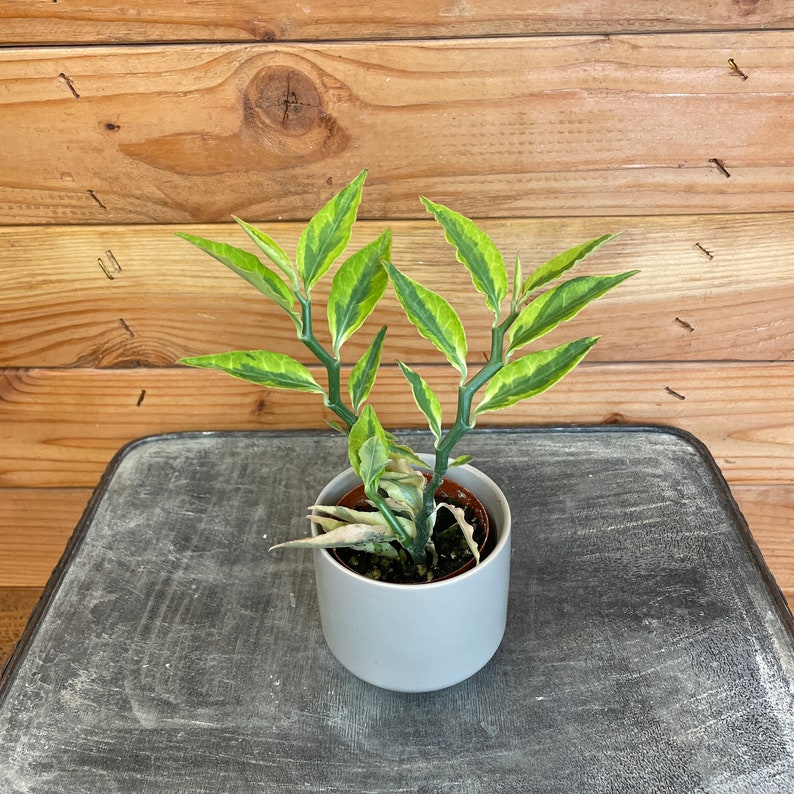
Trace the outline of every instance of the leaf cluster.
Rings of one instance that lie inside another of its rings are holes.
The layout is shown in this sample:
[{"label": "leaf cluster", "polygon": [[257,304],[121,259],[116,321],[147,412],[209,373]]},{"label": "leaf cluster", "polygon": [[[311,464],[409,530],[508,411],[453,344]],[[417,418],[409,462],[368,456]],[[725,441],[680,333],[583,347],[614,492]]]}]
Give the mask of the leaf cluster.
[{"label": "leaf cluster", "polygon": [[[425,197],[420,200],[441,228],[491,315],[491,347],[486,364],[471,375],[467,367],[468,345],[462,320],[446,298],[407,276],[392,262],[390,230],[342,260],[332,278],[325,316],[331,345],[324,347],[313,330],[312,290],[348,247],[367,172],[363,171],[311,218],[300,236],[294,262],[271,236],[241,219],[234,218],[270,264],[241,248],[187,234],[181,235],[253,285],[288,314],[300,340],[326,370],[326,383],[322,386],[302,363],[285,354],[262,350],[236,351],[181,359],[183,364],[219,370],[262,386],[317,393],[340,421],[339,428],[348,434],[349,461],[364,484],[366,495],[377,511],[366,518],[331,506],[316,507],[323,515],[317,520],[325,534],[279,545],[348,546],[391,557],[401,547],[418,563],[433,555],[432,530],[438,508],[432,497],[449,466],[466,462],[469,458],[450,459],[454,447],[475,425],[479,415],[500,410],[546,391],[578,365],[599,338],[591,336],[526,353],[525,348],[579,313],[586,306],[637,272],[629,271],[615,275],[560,278],[615,235],[606,235],[562,252],[524,277],[518,255],[509,274],[503,256],[490,237],[470,219]],[[458,395],[455,419],[445,427],[439,396],[425,380],[405,362],[397,362],[435,440],[435,460],[428,483],[415,469],[426,465],[382,427],[368,400],[381,362],[387,327],[381,327],[350,371],[345,400],[341,387],[342,347],[363,325],[383,296],[390,283],[408,319],[420,335],[431,342],[456,372]],[[470,528],[456,515],[468,543]]]}]

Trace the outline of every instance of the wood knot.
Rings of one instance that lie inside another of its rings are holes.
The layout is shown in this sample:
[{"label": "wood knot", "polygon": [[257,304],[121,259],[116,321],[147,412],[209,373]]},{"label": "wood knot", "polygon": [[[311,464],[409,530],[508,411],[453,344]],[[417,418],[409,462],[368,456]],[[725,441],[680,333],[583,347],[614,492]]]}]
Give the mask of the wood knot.
[{"label": "wood knot", "polygon": [[759,5],[759,0],[736,0],[740,16],[746,16],[751,14],[756,11],[756,7]]},{"label": "wood knot", "polygon": [[261,70],[254,78],[247,88],[244,97],[244,116],[246,124],[260,127],[264,124],[274,127],[291,136],[303,136],[317,126],[327,124],[326,114],[322,107],[321,97],[312,80],[302,72],[294,68],[281,65],[274,65]]}]

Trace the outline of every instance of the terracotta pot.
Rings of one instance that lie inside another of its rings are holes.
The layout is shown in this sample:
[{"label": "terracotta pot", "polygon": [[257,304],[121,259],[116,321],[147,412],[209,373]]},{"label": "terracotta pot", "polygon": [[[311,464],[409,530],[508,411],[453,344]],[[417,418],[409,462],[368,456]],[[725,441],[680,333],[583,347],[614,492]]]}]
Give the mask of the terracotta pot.
[{"label": "terracotta pot", "polygon": [[[390,690],[410,692],[432,691],[453,685],[473,675],[487,663],[496,651],[503,636],[506,623],[510,560],[511,516],[505,496],[492,480],[472,466],[459,466],[449,471],[447,476],[475,493],[486,509],[495,541],[493,549],[481,564],[463,573],[444,580],[414,585],[385,583],[366,578],[343,566],[327,550],[315,549],[313,553],[321,622],[326,641],[332,653],[348,670],[367,682]],[[333,504],[360,482],[351,468],[329,482],[317,499],[317,504]],[[315,535],[323,530],[312,525]]]}]

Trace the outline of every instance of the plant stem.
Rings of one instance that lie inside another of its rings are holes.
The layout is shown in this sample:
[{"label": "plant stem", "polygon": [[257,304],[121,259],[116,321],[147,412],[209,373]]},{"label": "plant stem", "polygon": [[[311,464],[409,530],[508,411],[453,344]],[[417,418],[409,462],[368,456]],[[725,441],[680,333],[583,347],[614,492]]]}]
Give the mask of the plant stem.
[{"label": "plant stem", "polygon": [[311,298],[295,293],[301,307],[302,327],[299,336],[300,341],[308,348],[325,368],[327,373],[328,392],[325,399],[325,403],[346,425],[348,433],[357,418],[356,414],[345,405],[341,396],[341,363],[339,359],[327,351],[319,342],[313,332],[311,305]]},{"label": "plant stem", "polygon": [[[345,423],[348,434],[358,418],[356,414],[344,404],[341,395],[341,360],[326,350],[313,333],[313,329],[310,297],[295,292],[301,307],[302,327],[299,336],[300,341],[308,348],[326,369],[328,390],[324,403]],[[412,540],[383,498],[376,494],[368,496],[384,518],[402,546],[408,547]],[[417,562],[424,562],[425,558],[424,547],[426,540],[422,547],[420,559],[413,555]]]},{"label": "plant stem", "polygon": [[482,369],[459,387],[456,418],[454,423],[436,446],[433,476],[424,488],[423,495],[423,507],[416,516],[417,536],[409,551],[416,560],[414,552],[421,545],[423,551],[432,531],[430,519],[435,508],[434,496],[449,466],[449,459],[455,446],[474,426],[471,415],[474,396],[505,364],[504,339],[509,328],[519,314],[514,310],[502,323],[492,326],[491,335],[491,349],[488,361]]}]

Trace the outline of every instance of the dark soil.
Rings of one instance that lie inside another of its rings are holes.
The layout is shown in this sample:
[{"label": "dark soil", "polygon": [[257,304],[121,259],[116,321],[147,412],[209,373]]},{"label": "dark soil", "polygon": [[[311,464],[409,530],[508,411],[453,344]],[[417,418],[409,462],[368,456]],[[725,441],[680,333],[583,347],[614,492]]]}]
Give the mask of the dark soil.
[{"label": "dark soil", "polygon": [[[425,566],[416,565],[404,549],[396,542],[392,544],[400,552],[402,560],[395,560],[376,555],[347,548],[335,549],[333,553],[346,566],[366,577],[390,583],[415,584],[430,582],[455,573],[468,563],[473,562],[473,556],[462,533],[448,510],[442,508],[439,512],[433,537],[439,562],[431,569]],[[466,520],[474,525],[474,538],[481,551],[481,560],[484,555],[482,551],[485,535],[472,509],[464,505],[459,505],[465,508]],[[359,509],[369,509],[364,503]]]}]

